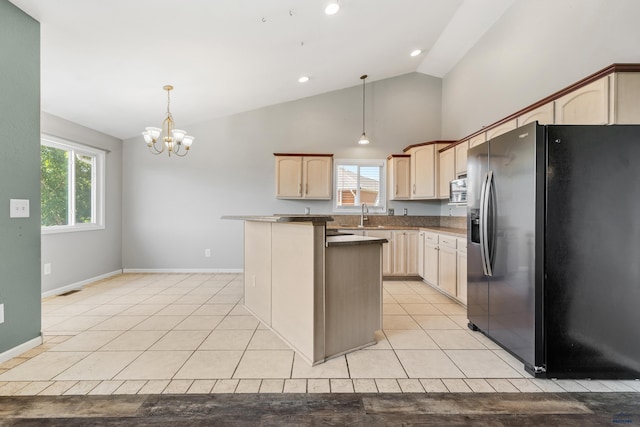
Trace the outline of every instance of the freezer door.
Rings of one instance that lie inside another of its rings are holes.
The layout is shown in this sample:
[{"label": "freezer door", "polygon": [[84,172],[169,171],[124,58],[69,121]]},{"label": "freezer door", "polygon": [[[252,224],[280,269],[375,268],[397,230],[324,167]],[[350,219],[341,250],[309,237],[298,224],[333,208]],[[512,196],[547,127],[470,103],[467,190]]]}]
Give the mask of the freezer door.
[{"label": "freezer door", "polygon": [[525,362],[525,365],[535,366],[536,324],[535,272],[536,204],[536,137],[537,125],[534,123],[491,140],[490,145],[489,172],[493,177],[489,194],[489,213],[493,217],[488,219],[494,226],[490,232],[489,241],[491,275],[488,295],[489,315],[488,335],[493,339]]},{"label": "freezer door", "polygon": [[610,126],[549,126],[548,203],[547,211],[545,304],[548,369],[554,376],[564,377],[619,378],[640,378],[640,210],[639,193],[640,125],[614,125]]},{"label": "freezer door", "polygon": [[480,216],[481,204],[481,197],[483,193],[483,184],[486,180],[488,169],[488,144],[484,143],[469,150],[467,161],[468,188],[467,201],[467,231],[468,235],[467,264],[467,313],[471,328],[476,328],[486,332],[488,328],[489,309],[488,292],[488,278],[484,273],[481,240],[481,220]]}]

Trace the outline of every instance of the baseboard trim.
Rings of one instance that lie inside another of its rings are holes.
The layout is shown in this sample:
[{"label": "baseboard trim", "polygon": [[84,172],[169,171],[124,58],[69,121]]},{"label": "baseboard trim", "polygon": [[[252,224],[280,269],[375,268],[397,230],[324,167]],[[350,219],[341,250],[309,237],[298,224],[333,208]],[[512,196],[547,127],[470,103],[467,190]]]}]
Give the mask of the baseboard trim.
[{"label": "baseboard trim", "polygon": [[63,293],[81,288],[88,284],[111,277],[122,274],[124,270],[116,270],[111,272],[84,280],[58,288],[42,293],[42,298],[63,294]]},{"label": "baseboard trim", "polygon": [[196,274],[199,273],[243,273],[243,269],[186,269],[164,268],[155,269],[133,268],[125,268],[122,273],[183,273],[181,274],[188,273]]},{"label": "baseboard trim", "polygon": [[0,364],[15,357],[25,352],[42,344],[43,340],[42,335],[39,336],[28,341],[4,352],[0,354]]}]

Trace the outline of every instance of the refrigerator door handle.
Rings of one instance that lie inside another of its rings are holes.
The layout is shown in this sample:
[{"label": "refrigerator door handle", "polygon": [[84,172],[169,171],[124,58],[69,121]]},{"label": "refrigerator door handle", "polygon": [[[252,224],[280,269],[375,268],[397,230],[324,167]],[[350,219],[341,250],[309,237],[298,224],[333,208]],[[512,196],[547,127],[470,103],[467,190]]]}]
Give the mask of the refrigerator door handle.
[{"label": "refrigerator door handle", "polygon": [[480,202],[479,217],[480,223],[479,232],[480,254],[484,275],[488,275],[487,262],[487,251],[488,247],[487,236],[487,205],[488,201],[487,190],[487,186],[489,179],[489,173],[486,173],[483,180],[480,193]]},{"label": "refrigerator door handle", "polygon": [[496,200],[495,181],[493,171],[489,171],[486,190],[487,194],[485,198],[486,205],[485,212],[485,226],[487,227],[485,231],[486,241],[486,246],[485,250],[487,269],[487,276],[493,276],[493,268],[495,260],[496,242]]}]

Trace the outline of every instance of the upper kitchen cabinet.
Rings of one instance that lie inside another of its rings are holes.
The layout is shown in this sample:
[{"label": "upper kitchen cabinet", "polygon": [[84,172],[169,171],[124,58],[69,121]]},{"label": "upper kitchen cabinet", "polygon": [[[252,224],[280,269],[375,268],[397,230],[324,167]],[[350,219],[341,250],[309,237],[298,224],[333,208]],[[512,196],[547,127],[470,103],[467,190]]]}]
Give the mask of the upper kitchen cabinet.
[{"label": "upper kitchen cabinet", "polygon": [[636,124],[640,123],[640,102],[638,102],[640,95],[640,72],[619,72],[612,74],[610,82],[610,112],[609,119],[616,124]]},{"label": "upper kitchen cabinet", "polygon": [[467,152],[469,148],[469,139],[459,144],[454,147],[455,151],[455,173],[456,177],[467,173]]},{"label": "upper kitchen cabinet", "polygon": [[490,140],[511,130],[516,129],[517,125],[516,119],[513,119],[499,125],[491,128],[486,131],[486,140]]},{"label": "upper kitchen cabinet", "polygon": [[596,125],[609,123],[609,75],[599,79],[577,89],[559,98],[555,102],[555,124],[578,124],[585,125],[592,124]]},{"label": "upper kitchen cabinet", "polygon": [[389,200],[406,200],[411,198],[411,156],[407,154],[400,155],[392,155],[387,158],[387,175],[388,191]]},{"label": "upper kitchen cabinet", "polygon": [[481,133],[469,139],[469,148],[471,148],[483,143],[487,141],[486,135],[486,131]]},{"label": "upper kitchen cabinet", "polygon": [[439,160],[438,153],[440,149],[445,147],[453,141],[446,142],[434,141],[408,147],[404,150],[410,155],[411,162],[410,166],[411,186],[411,199],[436,199],[438,196],[438,162]]},{"label": "upper kitchen cabinet", "polygon": [[532,122],[537,121],[542,125],[550,124],[554,124],[554,105],[553,101],[543,105],[523,114],[517,118],[517,126],[520,127]]},{"label": "upper kitchen cabinet", "polygon": [[438,189],[439,187],[438,195],[440,199],[448,199],[450,191],[449,187],[450,181],[456,178],[455,163],[456,150],[453,147],[439,152],[439,182]]},{"label": "upper kitchen cabinet", "polygon": [[330,200],[332,196],[332,154],[296,154],[274,153],[275,158],[276,178],[276,197],[282,199],[309,199]]}]

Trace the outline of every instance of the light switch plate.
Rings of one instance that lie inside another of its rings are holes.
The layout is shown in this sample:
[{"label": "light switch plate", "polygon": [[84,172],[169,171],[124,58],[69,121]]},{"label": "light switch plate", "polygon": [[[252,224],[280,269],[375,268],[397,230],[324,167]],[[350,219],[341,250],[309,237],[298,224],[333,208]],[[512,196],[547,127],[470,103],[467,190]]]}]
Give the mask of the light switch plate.
[{"label": "light switch plate", "polygon": [[30,215],[30,208],[28,199],[10,199],[10,218],[28,218]]},{"label": "light switch plate", "polygon": [[0,304],[0,324],[4,323],[4,304]]}]

